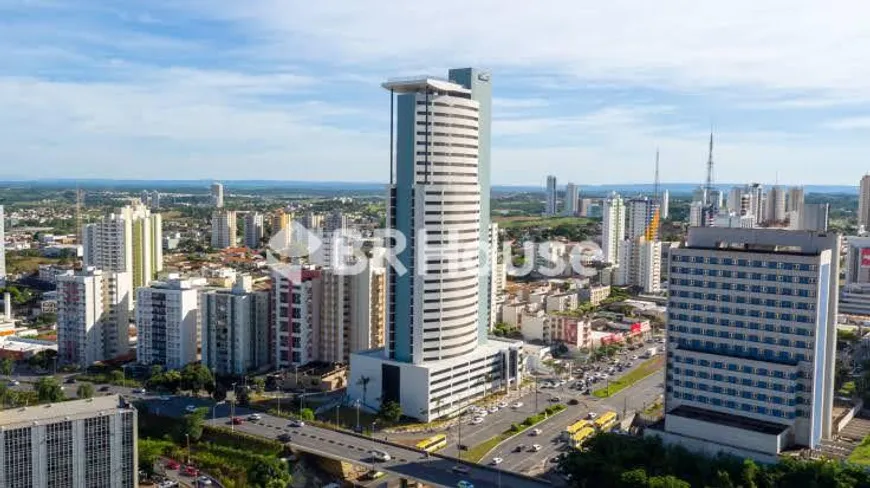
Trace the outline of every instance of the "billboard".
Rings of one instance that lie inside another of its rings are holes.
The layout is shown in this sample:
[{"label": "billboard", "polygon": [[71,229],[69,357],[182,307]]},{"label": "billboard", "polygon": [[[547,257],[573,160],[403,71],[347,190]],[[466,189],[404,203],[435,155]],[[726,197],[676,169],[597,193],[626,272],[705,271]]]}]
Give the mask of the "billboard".
[{"label": "billboard", "polygon": [[863,268],[870,268],[870,248],[862,248],[860,251],[860,266]]}]

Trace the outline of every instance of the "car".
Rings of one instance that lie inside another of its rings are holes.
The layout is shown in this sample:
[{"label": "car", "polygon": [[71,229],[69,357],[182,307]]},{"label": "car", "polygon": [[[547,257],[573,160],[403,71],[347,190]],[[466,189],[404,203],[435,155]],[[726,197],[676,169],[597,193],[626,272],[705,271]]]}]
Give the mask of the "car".
[{"label": "car", "polygon": [[640,358],[636,355],[632,355],[631,358],[632,361],[636,361]]},{"label": "car", "polygon": [[166,395],[163,395],[158,398],[162,401],[167,401],[171,400],[171,397]]},{"label": "car", "polygon": [[194,466],[188,465],[187,466],[183,466],[180,470],[180,474],[184,475],[185,476],[194,477],[199,476],[199,472]]},{"label": "car", "polygon": [[521,402],[515,402],[512,406],[512,408],[517,409],[522,407],[523,405],[523,403]]},{"label": "car", "polygon": [[458,481],[457,488],[474,488],[474,486],[471,482],[464,480]]},{"label": "car", "polygon": [[20,381],[16,380],[12,380],[8,382],[8,386],[13,387],[18,386],[20,385]]},{"label": "car", "polygon": [[177,461],[171,459],[166,462],[165,467],[166,469],[171,470],[175,470],[179,469],[180,465]]},{"label": "car", "polygon": [[594,412],[590,412],[586,415],[589,420],[593,420],[597,418],[598,414]]},{"label": "car", "polygon": [[374,459],[382,462],[389,461],[392,459],[388,452],[377,450],[369,450],[369,455]]},{"label": "car", "polygon": [[371,470],[373,471],[369,471],[366,475],[366,478],[370,480],[375,480],[380,478],[384,476],[386,474],[385,473],[381,471]]},{"label": "car", "polygon": [[463,474],[467,474],[470,472],[470,468],[468,466],[464,465],[454,465],[451,469],[454,473]]},{"label": "car", "polygon": [[495,457],[491,460],[491,464],[494,465],[498,465],[503,462],[503,458],[499,457]]},{"label": "car", "polygon": [[579,404],[579,400],[575,399],[577,398],[573,398],[568,401],[569,406],[570,405],[577,405]]},{"label": "car", "polygon": [[560,455],[558,456],[554,456],[550,458],[549,457],[549,462],[552,463],[558,463],[562,460],[562,456]]},{"label": "car", "polygon": [[291,440],[291,435],[288,433],[282,433],[277,436],[277,440],[281,442],[290,442]]},{"label": "car", "polygon": [[537,428],[536,428],[532,430],[530,434],[532,436],[538,436],[542,433],[541,429]]},{"label": "car", "polygon": [[506,402],[502,401],[497,404],[497,407],[501,409],[509,407],[508,406],[508,404]]},{"label": "car", "polygon": [[249,414],[248,419],[250,421],[260,421],[262,418],[260,414],[255,413],[250,415]]},{"label": "car", "polygon": [[135,394],[146,394],[147,392],[145,388],[140,388],[138,389],[134,389],[133,392]]},{"label": "car", "polygon": [[234,417],[231,419],[231,423],[234,425],[240,425],[244,422],[242,418],[238,417]]},{"label": "car", "polygon": [[498,412],[499,408],[498,406],[492,405],[488,410],[489,413],[494,413]]},{"label": "car", "polygon": [[513,451],[516,452],[521,452],[523,451],[525,447],[523,444],[520,444],[516,446]]},{"label": "car", "polygon": [[212,484],[212,480],[206,476],[200,476],[197,480],[197,484],[200,486],[211,486]]},{"label": "car", "polygon": [[479,417],[486,417],[488,414],[487,410],[480,410],[476,412],[476,415]]},{"label": "car", "polygon": [[551,402],[560,402],[561,400],[561,398],[557,396],[556,397],[552,397],[548,400]]},{"label": "car", "polygon": [[108,385],[104,385],[99,388],[100,393],[101,392],[106,392],[110,391],[110,386]]},{"label": "car", "polygon": [[294,419],[290,421],[288,425],[291,427],[296,428],[301,428],[305,426],[305,424],[303,421]]},{"label": "car", "polygon": [[69,384],[75,384],[76,382],[76,378],[72,376],[65,378],[64,383]]},{"label": "car", "polygon": [[478,417],[480,416],[473,418],[470,423],[472,424],[470,425],[478,425],[484,422],[484,421],[483,417]]},{"label": "car", "polygon": [[185,407],[185,411],[188,413],[192,413],[196,411],[197,409],[198,408],[194,405],[188,405]]},{"label": "car", "polygon": [[537,452],[541,451],[542,447],[541,445],[537,444],[533,444],[531,447],[531,451],[533,452]]}]

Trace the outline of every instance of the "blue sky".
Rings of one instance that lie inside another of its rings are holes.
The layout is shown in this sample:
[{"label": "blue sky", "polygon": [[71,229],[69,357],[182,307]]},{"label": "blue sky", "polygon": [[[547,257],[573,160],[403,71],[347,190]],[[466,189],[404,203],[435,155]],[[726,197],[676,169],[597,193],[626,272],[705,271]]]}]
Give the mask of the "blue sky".
[{"label": "blue sky", "polygon": [[128,2],[89,0],[0,0],[0,178],[250,179],[384,181],[388,176],[388,96],[378,85],[387,78],[425,73],[443,76],[449,67],[478,66],[494,72],[493,183],[543,185],[546,173],[581,184],[651,182],[656,148],[660,149],[663,182],[702,182],[710,127],[716,131],[716,180],[729,182],[756,181],[790,184],[854,184],[870,167],[870,62],[869,3],[856,1],[772,0],[731,0],[727,2],[611,0],[607,2],[488,0],[444,0],[427,4],[397,0],[313,1],[275,0],[155,0]]}]

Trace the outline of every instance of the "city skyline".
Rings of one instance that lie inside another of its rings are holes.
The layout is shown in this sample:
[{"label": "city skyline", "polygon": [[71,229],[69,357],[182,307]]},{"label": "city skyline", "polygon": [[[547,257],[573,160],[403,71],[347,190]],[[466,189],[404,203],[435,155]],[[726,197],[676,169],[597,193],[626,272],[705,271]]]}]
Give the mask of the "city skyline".
[{"label": "city skyline", "polygon": [[[447,65],[480,65],[491,71],[499,96],[493,100],[493,184],[540,182],[547,173],[584,185],[612,181],[607,171],[589,171],[602,166],[628,176],[625,184],[652,181],[655,147],[661,147],[661,181],[704,181],[705,139],[712,124],[717,136],[717,181],[773,181],[778,170],[780,184],[853,184],[864,170],[868,72],[851,62],[868,44],[855,8],[841,14],[821,4],[762,9],[748,2],[687,6],[675,1],[642,10],[626,1],[585,10],[564,1],[543,12],[522,5],[501,12],[491,2],[462,6],[468,15],[438,15],[459,10],[451,1],[432,7],[442,21],[432,29],[415,9],[388,1],[352,7],[254,2],[242,9],[229,2],[149,2],[148,6],[116,6],[95,0],[68,5],[45,2],[8,2],[0,8],[9,25],[0,49],[6,61],[0,71],[0,122],[8,129],[0,139],[1,178],[67,177],[158,178],[167,174],[185,178],[239,179],[252,175],[299,180],[328,180],[338,171],[349,181],[386,181],[388,113],[376,84],[387,74],[442,72]],[[518,23],[529,29],[522,43],[511,38]],[[820,161],[833,171],[817,172]],[[803,33],[814,32],[813,43]]]}]

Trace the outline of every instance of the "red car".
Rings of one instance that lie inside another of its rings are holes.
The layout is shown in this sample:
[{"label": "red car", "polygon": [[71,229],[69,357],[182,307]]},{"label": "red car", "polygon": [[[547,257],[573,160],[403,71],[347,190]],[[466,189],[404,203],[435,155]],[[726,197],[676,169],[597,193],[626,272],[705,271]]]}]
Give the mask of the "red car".
[{"label": "red car", "polygon": [[172,460],[168,460],[165,465],[166,469],[172,470],[176,470],[179,469],[180,465],[177,461]]},{"label": "red car", "polygon": [[243,423],[243,419],[242,419],[239,417],[233,417],[232,420],[232,424],[235,425],[239,425]]},{"label": "red car", "polygon": [[193,466],[187,465],[189,466],[184,466],[181,471],[181,474],[186,476],[195,477],[199,475],[199,471]]}]

